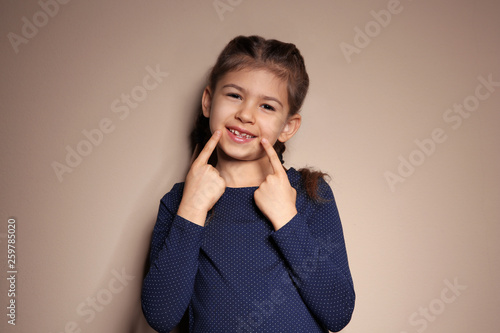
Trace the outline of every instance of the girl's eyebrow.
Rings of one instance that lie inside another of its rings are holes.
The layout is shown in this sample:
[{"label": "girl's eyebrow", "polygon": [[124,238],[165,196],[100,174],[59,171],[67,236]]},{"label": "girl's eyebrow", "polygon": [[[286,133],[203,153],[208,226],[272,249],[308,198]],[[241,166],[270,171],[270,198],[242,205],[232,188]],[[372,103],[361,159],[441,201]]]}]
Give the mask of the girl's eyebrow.
[{"label": "girl's eyebrow", "polygon": [[[229,87],[231,87],[237,89],[237,90],[245,93],[246,91],[246,89],[235,84],[230,84],[232,83],[224,85],[221,89],[223,89]],[[262,95],[258,96],[263,99],[277,102],[283,109],[283,105],[277,98],[269,96]]]}]

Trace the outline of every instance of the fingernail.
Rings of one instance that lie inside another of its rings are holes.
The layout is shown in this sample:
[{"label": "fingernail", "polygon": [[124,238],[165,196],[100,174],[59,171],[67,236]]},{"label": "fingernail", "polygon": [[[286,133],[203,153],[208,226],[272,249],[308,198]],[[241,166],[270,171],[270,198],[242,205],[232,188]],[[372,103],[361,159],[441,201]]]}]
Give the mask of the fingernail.
[{"label": "fingernail", "polygon": [[220,130],[216,130],[215,133],[217,135],[219,135],[221,131]]},{"label": "fingernail", "polygon": [[268,140],[266,138],[262,138],[261,142],[266,143],[268,143]]}]

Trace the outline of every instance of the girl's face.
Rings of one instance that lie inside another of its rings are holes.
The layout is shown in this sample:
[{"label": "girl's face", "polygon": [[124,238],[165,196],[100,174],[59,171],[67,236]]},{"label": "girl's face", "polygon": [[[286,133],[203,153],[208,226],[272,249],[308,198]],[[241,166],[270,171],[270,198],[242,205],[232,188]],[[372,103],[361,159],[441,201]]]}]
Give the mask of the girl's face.
[{"label": "girl's face", "polygon": [[278,140],[284,142],[291,138],[299,128],[301,119],[299,114],[288,117],[289,110],[286,81],[282,80],[272,73],[263,69],[245,69],[237,71],[229,72],[220,79],[213,92],[207,87],[204,92],[202,100],[203,113],[205,117],[209,117],[210,128],[212,133],[218,129],[222,129],[222,135],[219,141],[219,147],[226,156],[233,159],[249,161],[267,158],[266,154],[260,142],[262,138],[267,138],[272,145]]}]

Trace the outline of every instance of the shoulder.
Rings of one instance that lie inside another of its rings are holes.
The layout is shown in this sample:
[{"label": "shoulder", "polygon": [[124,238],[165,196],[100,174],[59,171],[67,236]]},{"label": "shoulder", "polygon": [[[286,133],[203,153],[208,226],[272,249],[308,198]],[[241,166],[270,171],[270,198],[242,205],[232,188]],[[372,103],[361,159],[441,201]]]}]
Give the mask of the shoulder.
[{"label": "shoulder", "polygon": [[[306,187],[307,185],[306,183],[307,181],[301,171],[291,167],[287,171],[287,173],[291,186],[297,190],[298,195],[301,194],[307,197]],[[334,200],[334,197],[332,189],[325,179],[322,177],[317,178],[316,191],[320,200],[318,201],[329,201]]]},{"label": "shoulder", "polygon": [[336,203],[332,189],[326,180],[322,177],[317,180],[316,189],[317,198],[314,199],[309,196],[306,191],[304,178],[300,171],[294,169],[289,171],[289,177],[291,184],[297,191],[296,203],[297,211],[307,222],[307,223],[315,237],[322,237],[327,234],[332,232],[332,228],[340,226],[340,218]]},{"label": "shoulder", "polygon": [[292,167],[291,167],[286,170],[286,172],[288,177],[291,185],[297,190],[300,185],[301,181],[301,173],[294,168]]},{"label": "shoulder", "polygon": [[162,205],[166,206],[166,208],[172,211],[176,212],[182,198],[182,195],[184,187],[184,182],[180,182],[175,184],[174,184],[170,191],[168,192],[162,197],[161,202]]}]

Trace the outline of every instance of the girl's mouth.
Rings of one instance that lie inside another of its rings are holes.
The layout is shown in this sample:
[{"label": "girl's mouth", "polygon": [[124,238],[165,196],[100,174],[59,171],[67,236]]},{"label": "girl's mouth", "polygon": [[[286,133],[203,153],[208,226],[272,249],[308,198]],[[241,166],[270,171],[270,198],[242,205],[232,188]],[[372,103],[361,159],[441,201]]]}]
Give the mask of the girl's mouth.
[{"label": "girl's mouth", "polygon": [[229,137],[234,141],[238,143],[245,143],[250,141],[255,138],[257,137],[246,133],[244,133],[232,128],[226,128],[228,132]]}]

